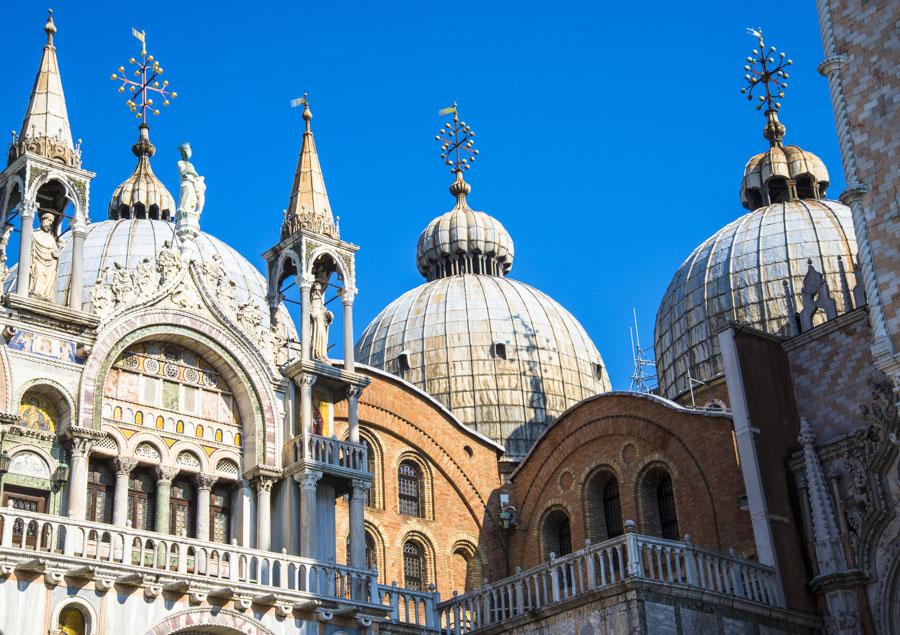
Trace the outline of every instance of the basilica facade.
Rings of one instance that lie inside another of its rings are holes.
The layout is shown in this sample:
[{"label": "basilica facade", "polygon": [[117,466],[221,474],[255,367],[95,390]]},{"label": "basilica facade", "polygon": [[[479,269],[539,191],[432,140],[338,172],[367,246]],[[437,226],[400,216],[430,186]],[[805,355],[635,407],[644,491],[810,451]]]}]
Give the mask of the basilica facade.
[{"label": "basilica facade", "polygon": [[[660,387],[650,392],[613,391],[601,352],[576,317],[547,294],[512,276],[516,243],[497,217],[472,208],[473,191],[465,175],[477,153],[471,129],[451,107],[437,138],[451,175],[449,210],[425,221],[411,262],[425,281],[386,306],[356,337],[353,310],[357,292],[356,245],[346,240],[330,202],[306,96],[296,172],[284,216],[260,268],[202,228],[206,183],[187,143],[180,148],[178,200],[154,172],[146,90],[173,100],[141,32],[142,56],[132,60],[140,84],[115,74],[138,117],[133,169],[113,192],[91,196],[90,160],[72,140],[51,12],[32,93],[0,179],[0,325],[0,633],[68,635],[202,633],[288,634],[440,633],[888,633],[900,631],[900,500],[897,403],[900,384],[896,176],[898,61],[889,44],[898,9],[863,16],[841,0],[821,0],[820,24],[848,190],[832,198],[828,166],[806,147],[788,144],[778,102],[764,100],[763,138],[739,180],[743,213],[696,248],[675,272],[656,315],[655,350]],[[748,89],[777,82],[782,67],[758,33],[761,70]]]}]

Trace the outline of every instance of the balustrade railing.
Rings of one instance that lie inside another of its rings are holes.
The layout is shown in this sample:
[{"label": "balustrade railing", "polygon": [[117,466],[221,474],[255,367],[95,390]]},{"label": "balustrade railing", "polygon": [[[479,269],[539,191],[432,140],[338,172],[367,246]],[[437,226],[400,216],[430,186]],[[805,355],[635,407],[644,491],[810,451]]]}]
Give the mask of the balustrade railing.
[{"label": "balustrade railing", "polygon": [[368,459],[365,445],[319,435],[311,434],[305,437],[299,436],[294,439],[295,460],[302,460],[345,469],[364,472],[368,470]]},{"label": "balustrade railing", "polygon": [[38,513],[5,508],[0,511],[0,550],[8,554],[13,550],[88,560],[97,565],[121,565],[138,574],[167,575],[186,580],[197,579],[220,586],[239,584],[268,587],[274,590],[306,593],[337,599],[366,601],[374,580],[374,572],[281,553],[263,551],[232,545],[219,544],[85,521],[79,521]]},{"label": "balustrade railing", "polygon": [[437,605],[440,632],[455,635],[469,633],[584,594],[593,590],[611,586],[629,579],[641,579],[688,587],[693,587],[728,596],[738,597],[772,606],[784,606],[773,568],[739,558],[733,554],[724,554],[697,547],[689,542],[670,541],[628,532],[622,536],[594,545],[588,544],[583,550],[547,562],[500,581],[486,584],[479,589],[459,595]]},{"label": "balustrade railing", "polygon": [[437,630],[436,613],[435,608],[440,597],[435,591],[420,591],[399,587],[395,581],[390,586],[384,585],[373,585],[371,603],[390,607],[392,621],[402,623],[424,627],[431,630]]}]

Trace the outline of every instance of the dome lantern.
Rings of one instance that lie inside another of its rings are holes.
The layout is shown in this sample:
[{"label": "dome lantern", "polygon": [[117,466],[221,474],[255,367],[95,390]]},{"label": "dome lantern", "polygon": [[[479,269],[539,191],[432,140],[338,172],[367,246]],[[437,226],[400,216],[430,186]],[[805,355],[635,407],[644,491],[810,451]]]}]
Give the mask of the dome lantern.
[{"label": "dome lantern", "polygon": [[790,201],[823,199],[829,183],[829,174],[823,162],[814,154],[793,145],[784,145],[785,127],[777,116],[782,104],[777,100],[783,97],[789,75],[785,69],[793,63],[782,51],[777,54],[774,46],[766,47],[761,30],[750,29],[750,33],[758,38],[758,46],[747,59],[744,67],[747,84],[741,91],[752,101],[757,88],[762,93],[756,96],[758,110],[765,108],[766,125],[763,130],[763,137],[769,141],[770,149],[752,157],[745,167],[740,193],[742,205],[751,211],[770,204]]}]

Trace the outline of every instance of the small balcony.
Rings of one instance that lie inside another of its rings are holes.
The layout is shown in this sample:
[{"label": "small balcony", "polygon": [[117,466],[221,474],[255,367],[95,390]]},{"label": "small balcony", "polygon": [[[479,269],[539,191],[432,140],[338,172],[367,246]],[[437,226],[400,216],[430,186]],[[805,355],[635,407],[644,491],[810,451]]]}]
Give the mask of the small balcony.
[{"label": "small balcony", "polygon": [[305,469],[321,471],[326,478],[347,481],[351,479],[370,479],[371,475],[368,469],[368,457],[365,445],[314,434],[294,436],[293,443],[293,459],[295,463],[286,470],[286,474]]}]

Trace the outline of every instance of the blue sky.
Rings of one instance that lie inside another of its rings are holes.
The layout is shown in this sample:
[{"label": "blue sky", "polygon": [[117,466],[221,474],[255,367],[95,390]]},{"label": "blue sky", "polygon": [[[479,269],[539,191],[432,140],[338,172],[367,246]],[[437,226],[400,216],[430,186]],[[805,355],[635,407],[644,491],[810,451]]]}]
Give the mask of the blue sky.
[{"label": "blue sky", "polygon": [[[140,50],[130,28],[147,30],[149,50],[160,60],[179,99],[151,125],[155,171],[177,196],[176,145],[188,139],[194,150],[194,162],[209,184],[202,228],[231,244],[262,269],[261,253],[276,242],[295,167],[303,121],[288,101],[309,90],[316,137],[332,206],[341,219],[342,237],[361,245],[358,260],[357,334],[390,301],[422,281],[415,267],[415,242],[424,225],[451,207],[450,174],[440,162],[434,135],[441,124],[436,111],[458,99],[463,118],[478,132],[479,163],[466,175],[473,188],[469,204],[499,218],[514,237],[517,255],[511,275],[555,297],[581,321],[603,354],[615,387],[627,388],[632,366],[628,330],[633,306],[637,309],[644,344],[649,346],[658,302],[677,267],[701,241],[743,213],[738,194],[741,171],[749,156],[764,149],[763,117],[740,96],[743,60],[755,43],[744,27],[762,26],[768,40],[795,60],[782,112],[788,141],[820,154],[832,173],[831,198],[842,192],[843,180],[826,80],[814,70],[823,58],[814,2],[454,2],[225,2],[68,2],[56,3],[57,45],[73,136],[83,139],[83,165],[98,174],[92,185],[91,219],[104,220],[111,191],[132,171],[136,123],[108,76]],[[43,44],[46,3],[19,1],[4,8],[0,127],[19,130]]]}]

